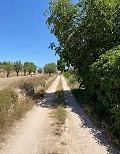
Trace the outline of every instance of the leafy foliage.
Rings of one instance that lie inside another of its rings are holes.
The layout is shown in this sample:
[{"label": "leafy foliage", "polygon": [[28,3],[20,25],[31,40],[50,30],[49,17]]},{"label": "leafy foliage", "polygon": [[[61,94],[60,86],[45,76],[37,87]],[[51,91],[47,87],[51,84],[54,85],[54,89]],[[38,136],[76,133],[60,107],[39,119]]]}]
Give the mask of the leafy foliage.
[{"label": "leafy foliage", "polygon": [[58,59],[60,60],[57,60],[57,69],[62,72],[66,71],[65,70],[65,63],[62,59]]},{"label": "leafy foliage", "polygon": [[54,63],[48,63],[50,64],[46,64],[44,67],[44,72],[49,74],[57,72],[56,71],[56,64]]},{"label": "leafy foliage", "polygon": [[[120,132],[120,108],[120,97],[119,93],[120,89],[120,46],[118,46],[112,50],[109,51],[99,57],[99,59],[90,66],[89,73],[84,80],[84,81],[86,85],[86,89],[89,94],[89,101],[93,107],[96,114],[101,120],[106,122],[107,123],[112,125],[113,131],[115,130],[119,132]],[[120,135],[119,133],[115,133],[118,135]]]},{"label": "leafy foliage", "polygon": [[119,10],[120,2],[116,0],[112,0],[108,1],[100,0],[92,1],[94,0],[85,0],[79,1],[79,3],[78,4],[74,4],[69,0],[53,0],[50,2],[49,15],[49,16],[47,20],[47,24],[51,29],[51,33],[55,35],[59,41],[59,45],[56,47],[54,43],[51,43],[51,48],[55,49],[56,53],[57,53],[61,56],[60,57],[64,58],[66,63],[70,64],[76,69],[78,74],[82,73],[83,69],[88,69],[89,65],[96,60],[95,59],[97,58],[107,50],[112,48],[120,43],[119,40],[120,29],[119,26]]},{"label": "leafy foliage", "polygon": [[36,67],[37,69],[36,65],[33,64],[35,63],[29,62],[25,62],[24,65],[25,71],[26,69],[29,73],[30,75],[33,71],[34,74],[36,71]]}]

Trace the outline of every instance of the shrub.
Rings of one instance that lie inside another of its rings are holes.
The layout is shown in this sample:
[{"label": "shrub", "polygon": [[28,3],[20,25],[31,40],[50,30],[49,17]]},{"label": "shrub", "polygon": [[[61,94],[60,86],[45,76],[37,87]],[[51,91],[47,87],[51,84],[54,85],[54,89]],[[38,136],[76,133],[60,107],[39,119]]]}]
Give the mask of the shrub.
[{"label": "shrub", "polygon": [[11,113],[14,107],[17,102],[18,98],[17,94],[11,89],[2,89],[4,90],[0,90],[0,130],[3,126],[4,128],[4,126],[7,121],[6,119],[10,118]]},{"label": "shrub", "polygon": [[71,77],[70,76],[70,73],[68,72],[64,72],[64,76],[67,78]]},{"label": "shrub", "polygon": [[42,88],[46,86],[46,79],[45,81],[44,77],[40,77],[36,78],[37,77],[30,79],[26,80],[22,80],[13,84],[12,87],[15,88],[19,88],[27,92],[25,93],[28,95],[33,95],[35,91],[35,90],[37,87],[41,87]]},{"label": "shrub", "polygon": [[16,92],[11,89],[2,89],[4,90],[0,90],[0,110],[8,110],[11,106],[12,105],[16,103],[18,99],[18,97],[16,93],[14,93]]},{"label": "shrub", "polygon": [[72,75],[69,80],[69,85],[71,86],[75,84],[76,82],[76,80]]},{"label": "shrub", "polygon": [[120,89],[120,46],[117,46],[117,47],[112,50],[111,50],[100,56],[98,60],[91,65],[89,70],[89,74],[87,75],[85,83],[86,83],[86,88],[90,96],[89,101],[90,99],[91,104],[94,108],[95,113],[97,114],[99,118],[107,123],[112,125],[112,128],[118,131],[117,135],[120,135],[120,93],[119,95]]}]

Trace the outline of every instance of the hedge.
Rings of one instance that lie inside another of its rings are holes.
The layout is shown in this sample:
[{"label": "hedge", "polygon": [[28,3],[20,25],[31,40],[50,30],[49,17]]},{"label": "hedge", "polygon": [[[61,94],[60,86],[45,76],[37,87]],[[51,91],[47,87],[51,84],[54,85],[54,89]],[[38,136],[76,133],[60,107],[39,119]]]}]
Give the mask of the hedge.
[{"label": "hedge", "polygon": [[118,46],[112,50],[108,51],[104,54],[100,56],[98,60],[92,64],[89,68],[89,72],[86,77],[85,83],[87,91],[89,94],[89,102],[92,106],[94,109],[94,115],[95,113],[98,117],[99,118],[106,123],[111,125],[111,129],[114,131],[115,135],[118,135],[120,139],[120,46]]}]

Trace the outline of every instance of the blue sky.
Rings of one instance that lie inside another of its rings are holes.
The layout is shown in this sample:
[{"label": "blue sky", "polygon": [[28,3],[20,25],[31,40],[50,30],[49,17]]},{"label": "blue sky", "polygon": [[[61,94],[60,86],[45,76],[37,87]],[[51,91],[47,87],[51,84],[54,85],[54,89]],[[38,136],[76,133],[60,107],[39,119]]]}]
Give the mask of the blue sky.
[{"label": "blue sky", "polygon": [[55,62],[56,62],[59,57],[55,55],[54,51],[53,51],[47,48],[51,42],[56,42],[57,44],[56,38],[49,32],[48,28],[45,23],[46,22],[46,18],[43,13],[45,9],[49,8],[49,0],[0,0],[0,61],[14,61],[21,60],[23,64],[26,61],[34,62],[37,66],[39,66],[43,67],[46,63]]}]

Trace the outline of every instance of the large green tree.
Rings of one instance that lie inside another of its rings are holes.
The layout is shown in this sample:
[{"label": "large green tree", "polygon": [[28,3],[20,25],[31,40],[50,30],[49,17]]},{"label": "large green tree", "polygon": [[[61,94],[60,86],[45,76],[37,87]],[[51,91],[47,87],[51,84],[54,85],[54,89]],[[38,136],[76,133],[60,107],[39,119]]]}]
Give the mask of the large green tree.
[{"label": "large green tree", "polygon": [[105,53],[105,51],[112,48],[120,43],[120,38],[119,40],[120,35],[119,20],[119,13],[120,1],[116,0],[108,0],[110,1],[104,0],[80,0],[77,4],[73,4],[71,0],[51,0],[50,5],[48,12],[49,12],[49,16],[47,20],[47,25],[49,26],[51,33],[55,35],[56,36],[59,43],[58,47],[53,43],[49,46],[57,52],[61,58],[64,58],[67,63],[72,65],[77,71],[77,73],[80,73],[85,72],[83,74],[89,69],[89,65],[93,63],[101,54]]}]

